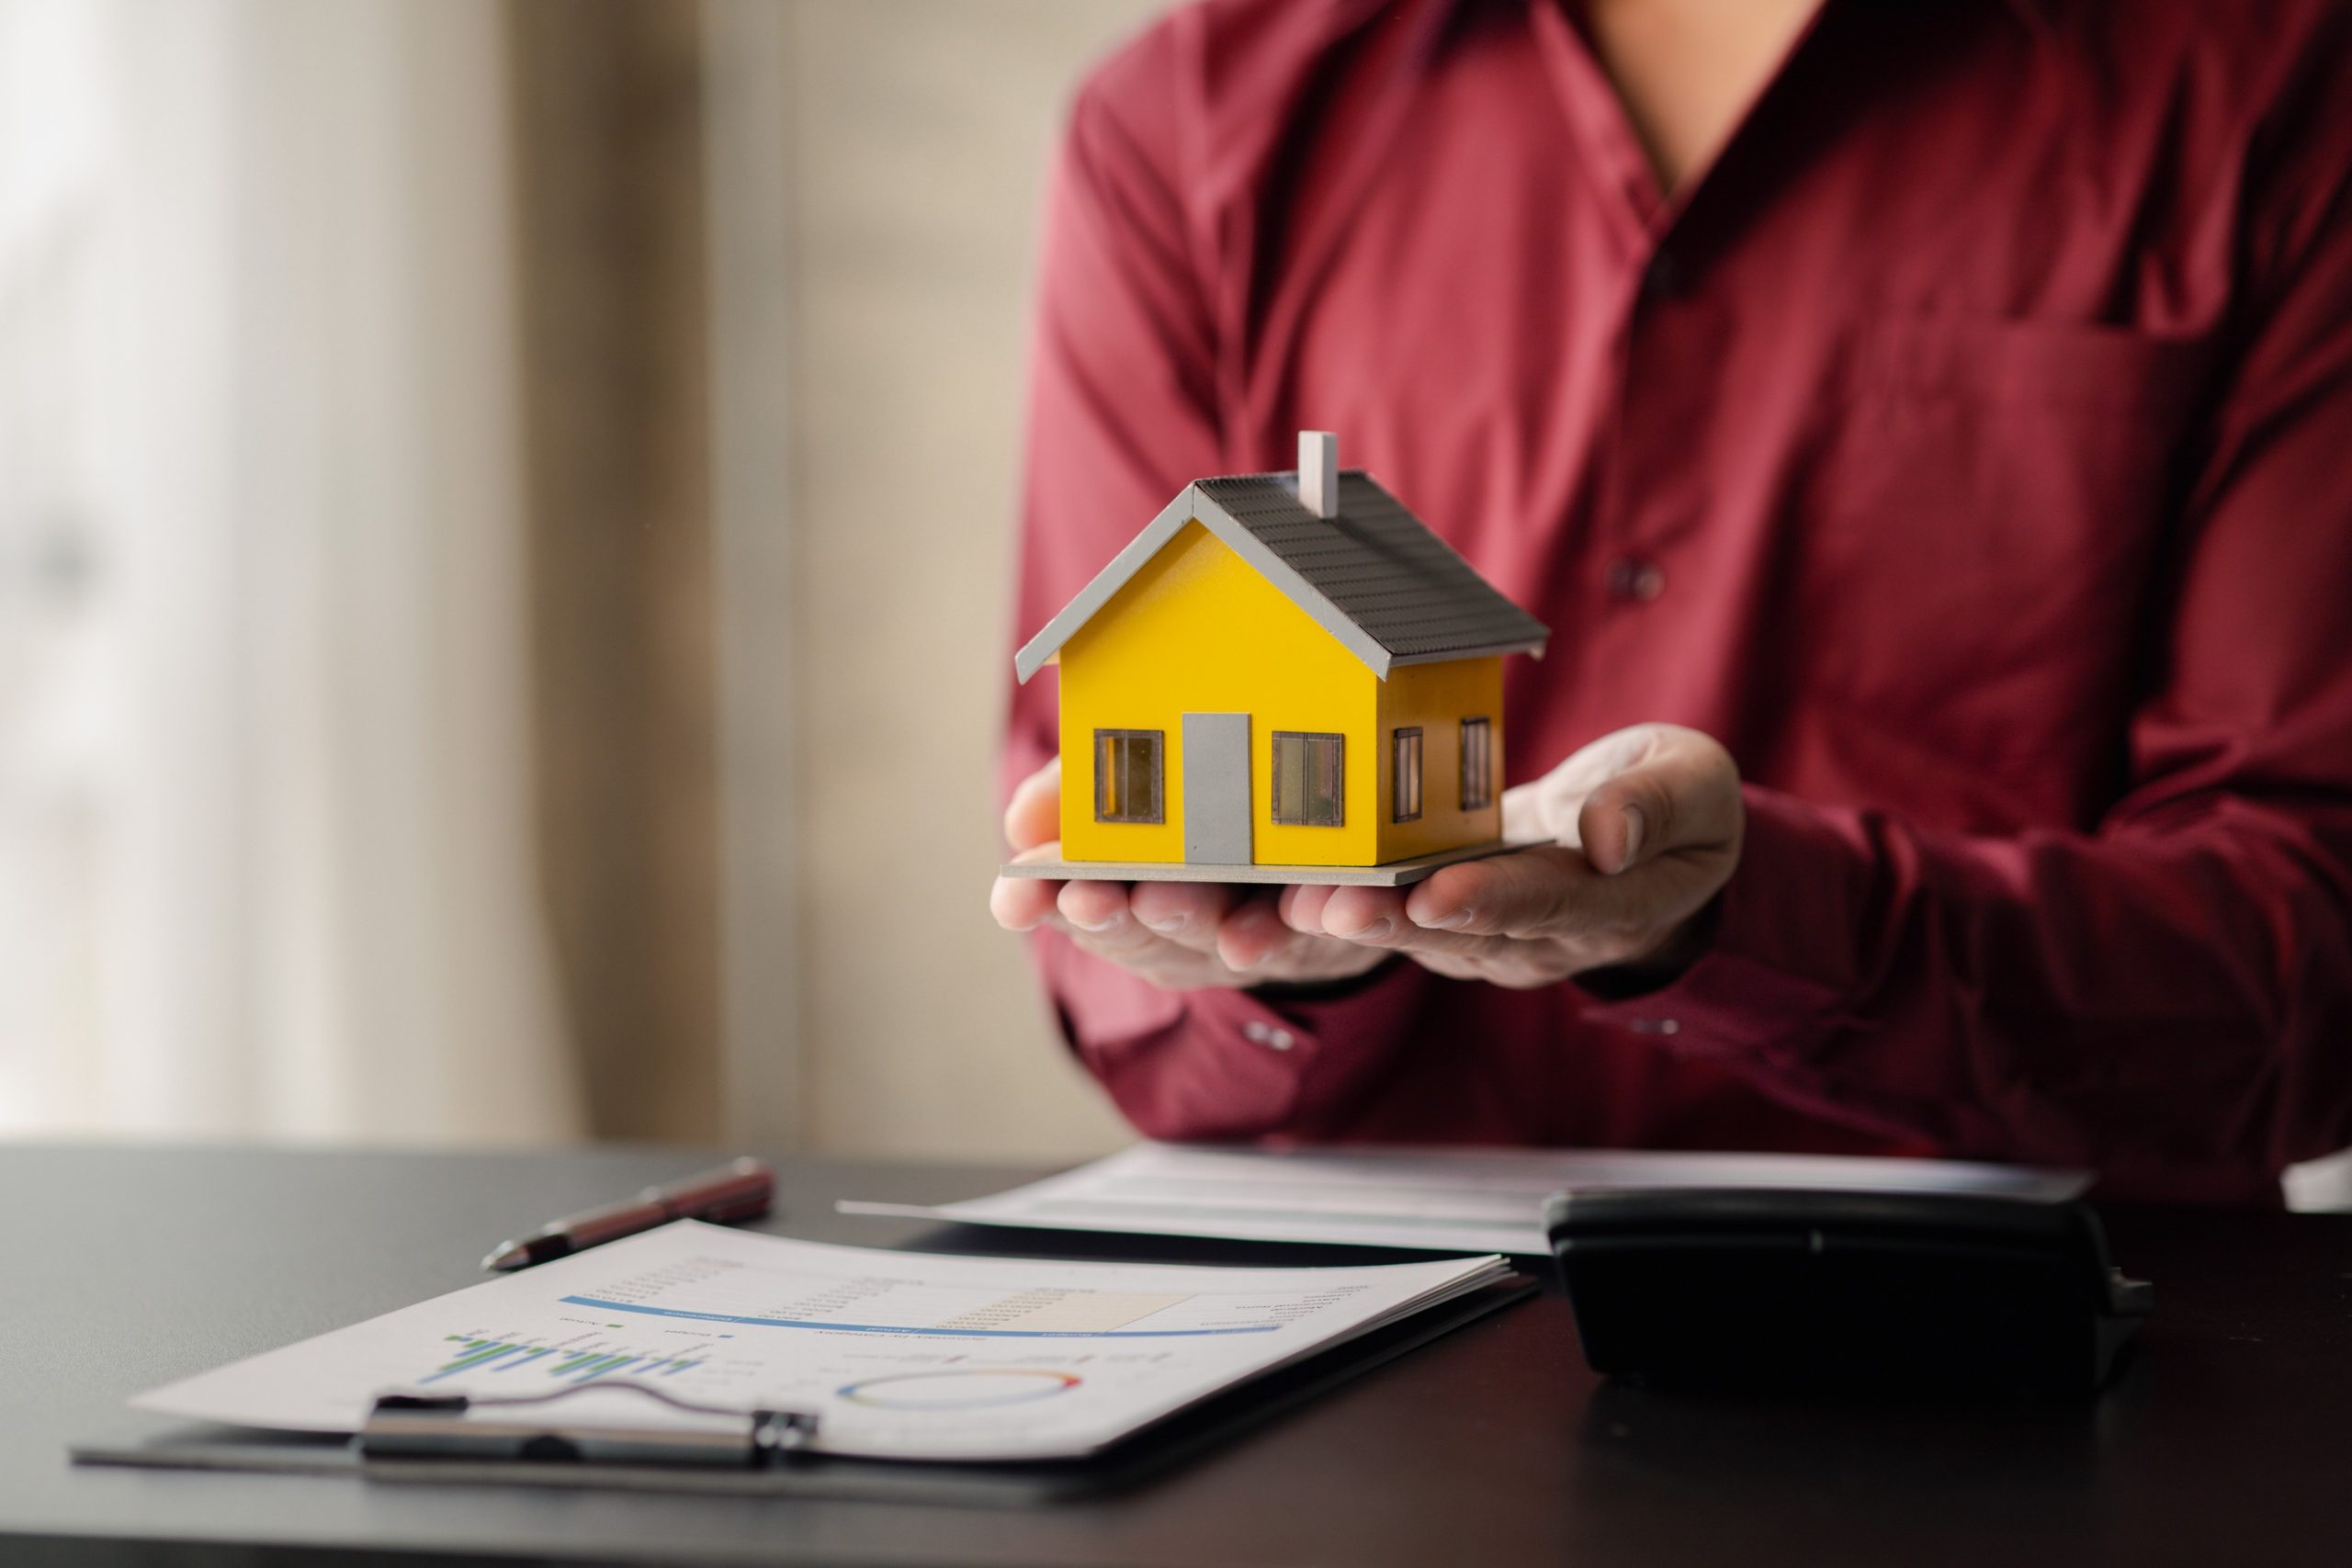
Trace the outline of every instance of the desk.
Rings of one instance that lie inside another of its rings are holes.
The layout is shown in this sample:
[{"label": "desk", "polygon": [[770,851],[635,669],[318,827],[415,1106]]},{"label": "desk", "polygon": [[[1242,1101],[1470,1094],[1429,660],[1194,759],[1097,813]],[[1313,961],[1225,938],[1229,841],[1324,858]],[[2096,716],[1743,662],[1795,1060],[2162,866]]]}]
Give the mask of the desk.
[{"label": "desk", "polygon": [[[474,1281],[481,1251],[507,1232],[709,1162],[707,1156],[639,1149],[498,1156],[15,1148],[0,1149],[0,1563],[376,1562],[375,1551],[590,1562],[1152,1564],[1619,1563],[1708,1565],[2321,1563],[2352,1563],[2352,1218],[2152,1211],[2109,1215],[2118,1258],[2158,1285],[2159,1307],[2120,1389],[2097,1406],[1928,1411],[1680,1400],[1599,1385],[1579,1361],[1566,1303],[1551,1296],[1480,1321],[1135,1494],[1042,1511],[366,1485],[336,1480],[69,1468],[64,1444],[109,1426],[136,1390]],[[924,1235],[922,1224],[833,1215],[837,1195],[931,1202],[992,1190],[1031,1172],[787,1160],[776,1229],[814,1239],[887,1247]],[[1111,1245],[1134,1257],[1203,1257],[1196,1244]],[[346,1216],[364,1240],[343,1244],[318,1227],[324,1214]]]}]

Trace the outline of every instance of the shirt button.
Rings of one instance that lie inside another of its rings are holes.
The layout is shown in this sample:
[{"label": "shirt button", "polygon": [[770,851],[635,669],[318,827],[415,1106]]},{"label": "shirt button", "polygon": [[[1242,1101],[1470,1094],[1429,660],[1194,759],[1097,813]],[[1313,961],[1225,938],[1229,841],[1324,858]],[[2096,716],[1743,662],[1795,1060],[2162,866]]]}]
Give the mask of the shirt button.
[{"label": "shirt button", "polygon": [[1666,581],[1664,571],[1655,563],[1640,558],[1628,556],[1613,560],[1607,569],[1605,582],[1609,597],[1623,603],[1648,603],[1662,595]]},{"label": "shirt button", "polygon": [[1649,1033],[1669,1036],[1679,1034],[1680,1026],[1678,1020],[1671,1018],[1634,1018],[1628,1021],[1628,1026],[1636,1032]]},{"label": "shirt button", "polygon": [[1295,1036],[1289,1029],[1277,1025],[1271,1025],[1260,1020],[1250,1020],[1243,1025],[1243,1033],[1247,1039],[1278,1052],[1290,1050],[1295,1043]]}]

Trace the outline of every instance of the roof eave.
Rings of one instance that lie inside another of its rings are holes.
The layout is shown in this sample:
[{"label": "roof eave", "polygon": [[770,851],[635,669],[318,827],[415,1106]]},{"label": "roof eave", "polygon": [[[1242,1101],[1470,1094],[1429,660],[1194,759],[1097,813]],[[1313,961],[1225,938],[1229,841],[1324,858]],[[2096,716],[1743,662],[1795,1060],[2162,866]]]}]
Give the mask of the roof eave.
[{"label": "roof eave", "polygon": [[1548,637],[1523,638],[1430,653],[1392,656],[1390,661],[1394,668],[1449,662],[1515,653],[1525,653],[1533,659],[1541,660],[1547,645]]},{"label": "roof eave", "polygon": [[1188,484],[1146,528],[1139,533],[1015,654],[1017,683],[1024,684],[1058,652],[1063,644],[1099,612],[1194,515],[1195,488]]}]

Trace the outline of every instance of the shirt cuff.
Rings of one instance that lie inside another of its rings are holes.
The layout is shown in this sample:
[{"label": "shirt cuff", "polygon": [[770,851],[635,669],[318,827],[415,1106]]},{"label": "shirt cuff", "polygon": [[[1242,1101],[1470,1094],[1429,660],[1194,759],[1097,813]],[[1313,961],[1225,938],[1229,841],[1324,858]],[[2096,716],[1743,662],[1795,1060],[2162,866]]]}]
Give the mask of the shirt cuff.
[{"label": "shirt cuff", "polygon": [[1848,932],[1864,893],[1852,844],[1819,814],[1790,796],[1752,785],[1743,788],[1747,820],[1739,865],[1721,893],[1711,944],[1679,977],[1652,990],[1618,999],[1589,993],[1579,1015],[1593,1022],[1668,1041],[1677,1055],[1800,1055],[1847,1021],[1850,954],[1840,951],[1837,933]]},{"label": "shirt cuff", "polygon": [[1164,992],[1057,939],[1049,964],[1072,1046],[1137,1129],[1152,1138],[1201,1140],[1249,1138],[1307,1131],[1320,1112],[1352,1097],[1354,1090],[1395,1056],[1409,1034],[1422,973],[1413,964],[1389,964],[1360,985],[1325,997],[1214,988]]}]

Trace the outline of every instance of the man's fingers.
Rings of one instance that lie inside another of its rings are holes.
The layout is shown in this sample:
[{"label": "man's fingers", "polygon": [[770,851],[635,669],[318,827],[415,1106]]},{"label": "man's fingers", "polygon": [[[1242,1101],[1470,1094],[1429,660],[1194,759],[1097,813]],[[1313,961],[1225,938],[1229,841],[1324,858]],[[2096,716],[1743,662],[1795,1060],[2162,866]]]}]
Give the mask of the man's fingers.
[{"label": "man's fingers", "polygon": [[1091,931],[1076,928],[1057,910],[1047,917],[1042,926],[1061,932],[1079,951],[1114,964],[1162,989],[1178,990],[1232,986],[1236,980],[1213,955],[1192,952],[1153,935],[1130,919],[1106,931]]},{"label": "man's fingers", "polygon": [[1407,920],[1394,933],[1386,933],[1366,944],[1406,954],[1417,960],[1442,959],[1479,966],[1505,956],[1507,950],[1522,945],[1514,939],[1422,928]]},{"label": "man's fingers", "polygon": [[[1381,961],[1381,954],[1321,937],[1304,936],[1283,923],[1273,897],[1222,884],[1125,883],[1078,878],[1065,882],[999,877],[991,890],[991,910],[1001,923],[1018,931],[1049,928],[1067,936],[1079,950],[1106,960],[1164,989],[1234,987],[1261,978],[1329,979],[1357,973]],[[1046,845],[1036,853],[1053,853],[1057,846]]]},{"label": "man's fingers", "polygon": [[1318,929],[1331,936],[1368,945],[1391,945],[1409,923],[1404,912],[1405,897],[1394,888],[1342,886],[1332,888],[1317,917]]},{"label": "man's fingers", "polygon": [[1301,938],[1282,921],[1273,899],[1255,898],[1238,904],[1221,922],[1216,932],[1216,952],[1218,958],[1235,972],[1245,975],[1261,968],[1269,959]]},{"label": "man's fingers", "polygon": [[1001,927],[1013,931],[1029,931],[1046,920],[1055,911],[1061,883],[1043,879],[998,876],[993,883],[989,899],[990,912]]},{"label": "man's fingers", "polygon": [[1445,867],[1414,888],[1404,903],[1407,918],[1422,929],[1481,937],[1524,937],[1560,934],[1592,923],[1602,903],[1593,896],[1598,880],[1581,852],[1559,846],[1544,845]]},{"label": "man's fingers", "polygon": [[1245,984],[1262,980],[1324,981],[1356,976],[1377,966],[1386,956],[1382,951],[1325,936],[1300,932],[1283,921],[1274,899],[1253,899],[1240,906],[1220,927],[1216,957]]},{"label": "man's fingers", "polygon": [[1405,896],[1394,888],[1323,885],[1300,885],[1286,888],[1280,908],[1289,928],[1309,936],[1328,936],[1361,945],[1395,949],[1412,947],[1416,936],[1424,936],[1405,914]]},{"label": "man's fingers", "polygon": [[1219,925],[1241,895],[1230,885],[1208,883],[1145,882],[1136,884],[1129,898],[1129,909],[1139,922],[1170,942],[1197,952],[1215,953]]},{"label": "man's fingers", "polygon": [[1332,885],[1295,884],[1283,886],[1277,898],[1277,910],[1281,919],[1295,931],[1308,934],[1319,934],[1323,932],[1320,918],[1324,908],[1337,888]]},{"label": "man's fingers", "polygon": [[1578,815],[1578,837],[1592,865],[1605,874],[1614,874],[1667,851],[1679,826],[1676,796],[1654,771],[1643,770],[1618,777],[1588,797]]},{"label": "man's fingers", "polygon": [[1641,760],[1594,788],[1585,799],[1577,816],[1578,838],[1592,866],[1608,876],[1676,850],[1736,846],[1742,831],[1743,817],[1736,766],[1720,744],[1696,731],[1658,726],[1654,742]]},{"label": "man's fingers", "polygon": [[1379,959],[1375,953],[1359,959],[1348,946],[1321,934],[1300,930],[1283,912],[1283,895],[1273,897],[1251,897],[1234,908],[1218,929],[1216,952],[1221,960],[1237,972],[1250,977],[1332,977],[1369,967]]},{"label": "man's fingers", "polygon": [[1350,943],[1421,957],[1441,954],[1462,958],[1487,956],[1499,945],[1499,939],[1491,936],[1430,929],[1416,923],[1407,913],[1407,896],[1396,889],[1341,886],[1302,888],[1286,908],[1286,921],[1293,929],[1311,935],[1326,935]]},{"label": "man's fingers", "polygon": [[1072,880],[1062,884],[1056,901],[1057,912],[1074,931],[1088,933],[1113,945],[1130,946],[1152,936],[1131,917],[1129,885],[1118,882],[1092,880]]},{"label": "man's fingers", "polygon": [[1025,851],[1059,837],[1060,764],[1058,756],[1016,784],[1004,814],[1003,829],[1006,839],[1015,852]]}]

